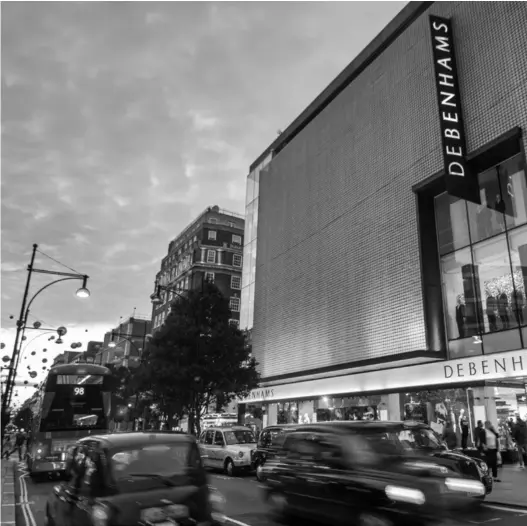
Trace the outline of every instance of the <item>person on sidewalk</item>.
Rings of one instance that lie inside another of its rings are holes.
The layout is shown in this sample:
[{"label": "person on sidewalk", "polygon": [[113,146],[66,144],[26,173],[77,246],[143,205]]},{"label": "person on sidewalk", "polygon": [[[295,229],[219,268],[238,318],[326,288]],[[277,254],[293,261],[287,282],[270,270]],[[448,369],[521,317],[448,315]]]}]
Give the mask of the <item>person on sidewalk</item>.
[{"label": "person on sidewalk", "polygon": [[516,442],[518,450],[519,464],[520,468],[523,469],[525,468],[524,455],[527,454],[527,424],[518,414],[517,419],[512,432],[513,437]]},{"label": "person on sidewalk", "polygon": [[485,440],[485,431],[482,420],[478,420],[477,425],[474,431],[474,442],[476,447],[480,453],[481,454],[483,454],[483,447]]},{"label": "person on sidewalk", "polygon": [[448,449],[452,450],[456,448],[457,446],[457,438],[455,432],[453,431],[452,424],[451,422],[447,422],[445,428],[445,430],[443,434],[443,440],[446,442]]},{"label": "person on sidewalk", "polygon": [[15,444],[12,453],[13,453],[18,450],[19,461],[23,461],[23,457],[22,452],[27,439],[27,437],[24,429],[21,429],[16,433],[15,438]]},{"label": "person on sidewalk", "polygon": [[12,433],[6,432],[2,446],[2,458],[6,458],[8,461],[9,459],[14,446],[14,442],[12,441],[12,437],[13,437]]},{"label": "person on sidewalk", "polygon": [[491,469],[494,482],[502,482],[498,477],[498,439],[499,435],[490,421],[486,421],[485,426],[484,433],[481,433],[482,447],[485,454],[487,463]]}]

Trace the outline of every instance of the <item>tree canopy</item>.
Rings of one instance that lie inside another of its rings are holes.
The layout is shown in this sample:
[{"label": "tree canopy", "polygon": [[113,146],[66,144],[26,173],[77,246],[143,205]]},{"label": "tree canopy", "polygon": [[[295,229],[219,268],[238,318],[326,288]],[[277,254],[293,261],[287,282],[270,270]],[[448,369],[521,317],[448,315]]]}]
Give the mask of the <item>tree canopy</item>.
[{"label": "tree canopy", "polygon": [[158,404],[163,413],[180,418],[187,414],[190,432],[200,432],[200,418],[208,408],[216,410],[238,397],[245,397],[258,383],[257,364],[246,341],[244,333],[229,323],[231,316],[229,301],[213,283],[205,283],[202,290],[189,291],[185,297],[177,297],[171,306],[171,311],[164,324],[155,334],[143,354],[143,363],[133,374],[129,384],[135,392],[149,393],[152,402]]}]

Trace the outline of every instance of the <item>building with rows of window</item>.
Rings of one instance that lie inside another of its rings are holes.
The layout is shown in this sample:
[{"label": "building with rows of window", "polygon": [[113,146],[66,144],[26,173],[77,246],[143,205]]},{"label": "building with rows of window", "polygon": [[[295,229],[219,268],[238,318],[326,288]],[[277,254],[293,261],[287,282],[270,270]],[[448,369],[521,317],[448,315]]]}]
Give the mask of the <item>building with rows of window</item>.
[{"label": "building with rows of window", "polygon": [[477,420],[490,420],[497,424],[515,414],[527,415],[527,185],[525,163],[527,116],[527,4],[519,2],[410,2],[251,166],[247,182],[244,279],[242,285],[241,329],[252,329],[253,354],[259,363],[262,384],[241,403],[262,412],[264,424],[350,419],[409,419],[426,421],[441,432],[446,421],[452,422],[459,437],[464,424],[473,428]]},{"label": "building with rows of window", "polygon": [[[181,292],[200,288],[205,280],[216,284],[225,297],[229,298],[232,317],[230,322],[238,327],[241,301],[241,287],[243,260],[243,244],[245,221],[242,215],[221,209],[217,206],[211,206],[204,211],[174,239],[169,243],[167,255],[162,259],[161,268],[156,277],[159,284]],[[177,295],[172,292],[164,292],[162,296],[162,303],[153,305],[152,326],[154,331],[163,324],[170,310],[170,305]]]}]

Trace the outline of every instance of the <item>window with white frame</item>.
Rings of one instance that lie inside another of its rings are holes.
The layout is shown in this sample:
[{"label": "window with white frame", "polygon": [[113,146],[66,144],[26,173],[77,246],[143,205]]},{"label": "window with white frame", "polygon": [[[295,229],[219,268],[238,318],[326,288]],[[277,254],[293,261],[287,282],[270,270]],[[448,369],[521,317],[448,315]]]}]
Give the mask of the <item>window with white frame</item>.
[{"label": "window with white frame", "polygon": [[230,298],[229,307],[232,313],[233,312],[239,312],[240,310],[240,298],[236,297],[232,297]]},{"label": "window with white frame", "polygon": [[[216,252],[213,250],[207,250],[207,263],[215,263],[216,259]],[[241,256],[240,257],[241,259]]]},{"label": "window with white frame", "polygon": [[233,266],[236,267],[242,267],[242,256],[238,254],[233,254]]},{"label": "window with white frame", "polygon": [[229,319],[229,325],[233,327],[238,328],[239,326],[239,320],[233,319]]},{"label": "window with white frame", "polygon": [[214,230],[209,230],[208,233],[208,239],[211,240],[216,240],[217,238],[217,232]]},{"label": "window with white frame", "polygon": [[232,243],[235,244],[241,245],[242,239],[243,238],[239,235],[232,235]]},{"label": "window with white frame", "polygon": [[241,276],[231,276],[231,289],[241,290]]},{"label": "window with white frame", "polygon": [[205,281],[212,283],[214,283],[215,274],[212,272],[206,272],[205,275]]}]

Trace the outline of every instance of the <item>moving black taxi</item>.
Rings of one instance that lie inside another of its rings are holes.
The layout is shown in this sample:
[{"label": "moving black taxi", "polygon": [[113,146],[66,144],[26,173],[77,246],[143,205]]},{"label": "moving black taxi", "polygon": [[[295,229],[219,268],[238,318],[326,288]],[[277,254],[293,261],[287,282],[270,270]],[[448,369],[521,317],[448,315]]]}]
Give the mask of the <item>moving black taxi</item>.
[{"label": "moving black taxi", "polygon": [[257,480],[261,482],[265,479],[263,468],[267,460],[272,460],[280,450],[282,448],[286,434],[298,428],[298,425],[292,424],[275,424],[267,427],[263,429],[258,438],[257,446],[253,458],[253,466],[256,473]]},{"label": "moving black taxi", "polygon": [[409,427],[401,422],[354,421],[302,425],[287,434],[282,449],[273,460],[267,461],[263,469],[266,480],[262,487],[274,518],[282,520],[292,517],[315,520],[322,523],[388,526],[416,526],[435,525],[448,518],[457,518],[472,510],[475,500],[486,495],[486,488],[478,477],[461,473],[458,463],[444,458],[422,454],[407,443],[412,434],[422,435],[419,426]]},{"label": "moving black taxi", "polygon": [[67,482],[54,487],[46,507],[46,526],[129,526],[153,524],[160,526],[213,526],[224,521],[223,509],[224,498],[207,484],[207,478],[195,438],[183,433],[138,432],[87,437],[78,442],[70,452],[66,472]]}]

